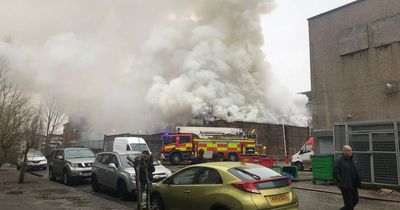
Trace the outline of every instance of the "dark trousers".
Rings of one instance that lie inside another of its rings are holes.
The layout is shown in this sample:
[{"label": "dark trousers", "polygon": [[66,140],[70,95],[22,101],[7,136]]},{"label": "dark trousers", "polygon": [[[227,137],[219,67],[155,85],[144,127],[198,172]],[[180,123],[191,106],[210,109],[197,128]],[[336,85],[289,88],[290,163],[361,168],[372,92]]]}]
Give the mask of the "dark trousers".
[{"label": "dark trousers", "polygon": [[344,202],[344,208],[343,206],[342,210],[353,210],[355,206],[356,206],[359,201],[358,192],[357,188],[349,189],[344,188],[340,188]]}]

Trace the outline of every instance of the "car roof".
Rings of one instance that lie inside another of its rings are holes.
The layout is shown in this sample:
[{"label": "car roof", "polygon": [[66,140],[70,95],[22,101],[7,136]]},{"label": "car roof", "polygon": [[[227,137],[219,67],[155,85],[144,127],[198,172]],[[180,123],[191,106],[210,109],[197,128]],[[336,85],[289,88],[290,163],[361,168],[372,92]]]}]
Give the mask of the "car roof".
[{"label": "car roof", "polygon": [[258,166],[260,165],[250,163],[234,162],[206,162],[208,163],[204,163],[193,165],[190,167],[200,166],[209,167],[222,170],[227,170],[231,168],[243,166]]}]

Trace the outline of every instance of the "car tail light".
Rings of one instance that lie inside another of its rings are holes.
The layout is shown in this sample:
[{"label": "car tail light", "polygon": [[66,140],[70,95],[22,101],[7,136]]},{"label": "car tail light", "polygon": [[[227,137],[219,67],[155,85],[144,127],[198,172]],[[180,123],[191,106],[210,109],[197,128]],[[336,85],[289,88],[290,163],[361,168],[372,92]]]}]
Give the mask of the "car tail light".
[{"label": "car tail light", "polygon": [[260,194],[259,190],[256,188],[253,182],[236,182],[238,183],[233,183],[233,186],[241,190],[252,193]]}]

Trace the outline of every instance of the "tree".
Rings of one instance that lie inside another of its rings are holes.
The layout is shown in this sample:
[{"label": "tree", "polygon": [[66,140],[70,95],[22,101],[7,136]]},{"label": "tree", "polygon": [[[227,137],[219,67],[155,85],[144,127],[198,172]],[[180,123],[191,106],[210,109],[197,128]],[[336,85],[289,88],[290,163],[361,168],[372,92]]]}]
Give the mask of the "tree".
[{"label": "tree", "polygon": [[7,66],[4,58],[0,57],[0,150],[0,168],[8,158],[8,157],[12,150],[17,148],[21,142],[22,127],[26,123],[29,110],[28,98],[23,95],[23,90],[15,84],[8,82],[6,76],[5,78],[5,73],[7,69]]},{"label": "tree", "polygon": [[19,183],[23,183],[27,164],[27,159],[28,151],[33,148],[37,146],[40,143],[43,136],[42,134],[44,129],[44,125],[42,115],[42,106],[39,106],[39,108],[31,108],[29,113],[27,122],[24,124],[22,138],[25,144],[24,155],[22,166],[20,171],[19,182]]},{"label": "tree", "polygon": [[43,115],[43,120],[45,124],[45,133],[44,131],[46,145],[45,152],[46,153],[48,153],[50,148],[49,145],[50,145],[50,141],[56,130],[57,130],[66,122],[67,116],[62,110],[60,106],[56,101],[54,97],[48,97],[42,105]]}]

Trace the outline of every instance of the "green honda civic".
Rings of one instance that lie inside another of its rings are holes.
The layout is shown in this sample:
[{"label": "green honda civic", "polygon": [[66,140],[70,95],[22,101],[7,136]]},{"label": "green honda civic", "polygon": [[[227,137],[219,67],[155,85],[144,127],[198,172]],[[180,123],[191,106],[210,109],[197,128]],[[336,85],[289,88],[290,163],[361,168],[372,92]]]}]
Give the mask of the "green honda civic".
[{"label": "green honda civic", "polygon": [[154,186],[151,195],[151,209],[170,210],[256,210],[273,209],[298,210],[298,199],[291,186],[291,181],[288,177],[283,176],[272,170],[260,165],[247,163],[235,162],[212,162],[189,166],[180,170],[171,176]]}]

